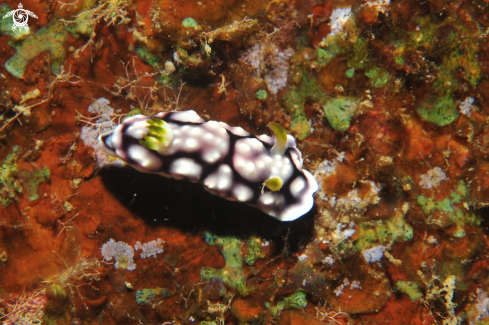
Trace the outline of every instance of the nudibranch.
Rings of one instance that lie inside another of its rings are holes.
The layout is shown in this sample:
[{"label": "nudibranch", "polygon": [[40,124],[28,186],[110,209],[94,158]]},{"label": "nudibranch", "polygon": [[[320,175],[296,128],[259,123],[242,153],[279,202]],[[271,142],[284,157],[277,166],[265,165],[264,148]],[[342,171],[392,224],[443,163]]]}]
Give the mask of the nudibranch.
[{"label": "nudibranch", "polygon": [[262,135],[254,136],[240,127],[232,127],[223,122],[203,120],[194,110],[183,111],[163,112],[152,117],[136,115],[127,118],[112,131],[99,136],[99,144],[106,153],[119,158],[141,172],[152,173],[177,179],[186,179],[192,182],[200,182],[207,191],[229,200],[242,202],[259,209],[273,217],[283,221],[295,220],[312,209],[314,202],[313,194],[318,190],[318,183],[308,171],[302,169],[303,162],[301,152],[297,149],[294,137],[286,134],[285,129],[276,123],[269,123],[274,136]]}]

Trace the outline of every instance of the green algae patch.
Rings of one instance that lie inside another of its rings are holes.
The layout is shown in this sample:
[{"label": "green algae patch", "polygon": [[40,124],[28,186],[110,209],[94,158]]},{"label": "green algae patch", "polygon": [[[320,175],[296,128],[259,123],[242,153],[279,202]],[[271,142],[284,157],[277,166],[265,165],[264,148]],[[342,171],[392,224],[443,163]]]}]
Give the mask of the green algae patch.
[{"label": "green algae patch", "polygon": [[172,296],[174,294],[165,288],[156,288],[154,289],[142,289],[137,291],[136,294],[136,301],[138,305],[145,305],[150,304],[155,300],[159,298],[167,298]]},{"label": "green algae patch", "polygon": [[267,98],[267,91],[262,89],[256,92],[256,98],[262,101],[265,101]]},{"label": "green algae patch", "polygon": [[469,286],[469,282],[467,276],[466,277],[467,272],[467,268],[463,262],[457,261],[451,261],[443,264],[440,274],[440,279],[443,283],[449,276],[455,276],[456,280],[455,282],[455,286],[457,290],[468,290]]},{"label": "green algae patch", "polygon": [[291,116],[291,130],[296,132],[298,140],[302,140],[312,133],[304,110],[305,102],[309,100],[320,103],[324,98],[323,92],[319,88],[316,80],[313,76],[309,76],[301,69],[296,69],[296,71],[292,71],[291,75],[296,75],[300,76],[288,92],[282,98],[287,111]]},{"label": "green algae patch", "polygon": [[[129,50],[135,52],[142,61],[149,65],[153,68],[155,72],[161,72],[156,74],[155,78],[160,84],[167,85],[173,84],[175,81],[173,77],[172,77],[170,73],[164,73],[161,71],[164,67],[166,69],[165,65],[160,55],[152,52],[148,50],[144,44],[140,44],[136,46],[129,46]],[[182,58],[186,61],[190,60],[188,55],[182,55],[181,60]]]},{"label": "green algae patch", "polygon": [[265,253],[262,250],[262,248],[261,239],[257,237],[250,237],[246,242],[246,251],[244,255],[244,260],[249,266],[254,265],[257,260],[265,257]]},{"label": "green algae patch", "polygon": [[317,62],[320,67],[324,67],[325,66],[334,58],[343,51],[342,47],[335,43],[331,43],[333,44],[328,44],[328,48],[318,48],[318,52],[317,53],[318,57]]},{"label": "green algae patch", "polygon": [[426,120],[439,126],[444,126],[449,124],[456,120],[459,116],[459,113],[455,105],[451,96],[439,97],[435,97],[431,96],[421,104],[417,111],[422,118]]},{"label": "green algae patch", "polygon": [[357,34],[355,36],[355,41],[352,45],[353,47],[351,50],[347,51],[348,57],[347,59],[348,67],[355,69],[365,69],[370,63],[368,41],[364,38],[358,35],[359,31],[355,30]]},{"label": "green algae patch", "polygon": [[307,306],[306,293],[304,290],[297,290],[291,295],[281,300],[276,306],[271,306],[270,302],[266,302],[265,305],[267,307],[274,317],[278,316],[282,310],[290,308],[297,309],[302,309]]},{"label": "green algae patch", "polygon": [[449,33],[445,40],[447,54],[443,58],[438,75],[434,83],[434,89],[440,93],[445,93],[450,95],[461,87],[461,82],[457,76],[462,70],[464,78],[471,86],[475,87],[482,76],[478,58],[479,44],[478,40],[473,33],[458,25],[457,28]]},{"label": "green algae patch", "polygon": [[311,129],[306,117],[301,115],[297,117],[291,121],[291,130],[297,133],[297,136],[299,140],[303,140],[304,139],[309,135],[311,134]]},{"label": "green algae patch", "polygon": [[32,59],[43,52],[49,51],[51,58],[51,70],[54,75],[60,73],[60,66],[65,62],[66,52],[64,46],[68,38],[68,34],[63,24],[56,19],[54,17],[49,24],[38,30],[36,34],[32,35],[26,39],[16,44],[11,46],[15,48],[16,52],[5,64],[5,69],[17,78],[23,78],[25,70]]},{"label": "green algae patch", "polygon": [[417,201],[423,212],[427,215],[426,222],[429,224],[433,224],[444,228],[452,225],[456,225],[456,230],[454,233],[454,237],[462,237],[466,235],[464,227],[466,225],[479,225],[481,221],[480,217],[472,211],[467,210],[461,206],[464,201],[468,199],[469,192],[465,182],[461,180],[458,184],[456,189],[451,192],[449,196],[442,200],[435,200],[422,195],[418,196]]},{"label": "green algae patch", "polygon": [[333,128],[338,131],[346,131],[350,126],[350,122],[358,106],[358,102],[354,99],[345,97],[341,97],[335,98],[329,100],[322,106],[328,121]]},{"label": "green algae patch", "polygon": [[210,245],[217,245],[221,251],[225,261],[225,266],[221,269],[215,269],[207,267],[203,267],[201,270],[201,276],[202,280],[206,281],[216,277],[221,279],[225,284],[232,288],[237,290],[241,295],[246,296],[254,289],[246,287],[246,278],[243,269],[243,257],[241,251],[242,241],[235,237],[220,237],[206,232],[206,242]]},{"label": "green algae patch", "polygon": [[395,286],[394,288],[399,292],[407,294],[410,298],[411,302],[414,303],[423,297],[423,293],[420,290],[418,283],[414,282],[406,281],[398,281]]},{"label": "green algae patch", "polygon": [[387,71],[383,70],[379,67],[375,67],[370,70],[364,73],[370,79],[370,83],[376,88],[378,88],[382,87],[386,85],[389,79],[389,74]]},{"label": "green algae patch", "polygon": [[359,238],[354,247],[354,250],[363,251],[379,245],[389,246],[396,241],[411,241],[413,237],[413,230],[412,226],[405,222],[403,215],[399,213],[389,219],[370,222],[364,221],[360,223],[359,230]]},{"label": "green algae patch", "polygon": [[24,170],[20,171],[17,160],[21,153],[18,146],[15,146],[10,154],[6,158],[0,167],[0,203],[5,207],[9,205],[14,200],[18,199],[18,194],[24,194],[29,202],[36,200],[40,197],[39,184],[50,179],[50,171],[48,167],[38,168],[28,171]]},{"label": "green algae patch", "polygon": [[30,171],[24,171],[20,172],[20,177],[25,188],[25,193],[27,197],[28,201],[32,201],[36,200],[40,197],[39,184],[46,181],[50,180],[50,172],[49,167],[45,166],[41,169],[37,169]]},{"label": "green algae patch", "polygon": [[24,39],[31,34],[30,29],[20,28],[16,28],[14,32],[12,26],[14,25],[12,17],[3,18],[6,14],[13,10],[12,6],[6,3],[0,3],[0,35],[6,35],[15,41],[18,41]]},{"label": "green algae patch", "polygon": [[293,294],[288,297],[286,297],[282,300],[284,303],[284,308],[288,308],[301,309],[306,307],[307,305],[306,294],[307,293],[302,290],[298,289],[300,290],[296,290]]},{"label": "green algae patch", "polygon": [[350,69],[349,74],[349,78],[353,78],[353,72],[357,69],[367,69],[371,64],[369,56],[369,50],[368,41],[360,35],[360,31],[352,23],[348,29],[348,34],[349,36],[347,41],[343,38],[342,34],[330,35],[327,36],[325,41],[321,42],[317,52],[317,64],[319,67],[323,67],[330,63],[335,58],[341,56],[346,56],[348,66]]},{"label": "green algae patch", "polygon": [[0,202],[4,207],[9,205],[16,195],[22,193],[23,189],[21,184],[17,176],[19,170],[18,165],[16,161],[18,157],[18,153],[19,147],[15,146],[10,154],[6,158],[0,167]]},{"label": "green algae patch", "polygon": [[[461,24],[453,15],[441,21],[431,16],[423,16],[416,19],[419,27],[416,31],[408,32],[398,36],[394,44],[395,48],[395,61],[399,68],[404,69],[410,69],[404,58],[405,54],[419,52],[424,53],[424,57],[418,61],[420,66],[427,70],[431,66],[436,66],[435,72],[433,76],[433,92],[440,96],[450,96],[466,84],[475,87],[483,75],[481,69],[478,54],[481,50],[481,39],[479,34]],[[432,61],[427,58],[436,58],[436,63]]]},{"label": "green algae patch", "polygon": [[186,28],[195,28],[199,26],[199,24],[195,21],[196,20],[190,17],[186,17],[182,22],[182,25]]},{"label": "green algae patch", "polygon": [[156,54],[149,52],[145,47],[141,46],[135,46],[135,51],[140,59],[151,66],[157,71],[158,71],[161,65],[162,60],[161,57]]}]

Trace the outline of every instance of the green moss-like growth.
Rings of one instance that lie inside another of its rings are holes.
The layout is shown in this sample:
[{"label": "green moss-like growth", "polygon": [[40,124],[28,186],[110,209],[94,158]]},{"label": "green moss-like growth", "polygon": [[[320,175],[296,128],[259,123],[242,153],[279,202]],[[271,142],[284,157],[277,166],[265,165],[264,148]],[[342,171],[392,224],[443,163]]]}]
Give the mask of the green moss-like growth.
[{"label": "green moss-like growth", "polygon": [[141,46],[135,46],[135,51],[138,55],[141,60],[146,63],[152,66],[156,71],[159,70],[162,65],[161,61],[162,61],[161,57],[154,53],[149,52],[145,47]]},{"label": "green moss-like growth", "polygon": [[291,130],[297,133],[297,136],[299,140],[303,140],[304,139],[309,135],[311,134],[311,129],[306,117],[304,115],[300,115],[291,121]]},{"label": "green moss-like growth", "polygon": [[[427,216],[427,223],[431,224],[435,224],[442,227],[446,227],[452,225],[456,225],[457,228],[454,234],[455,237],[461,237],[465,236],[464,225],[479,225],[481,220],[479,216],[472,211],[469,211],[460,206],[462,202],[468,199],[469,192],[465,183],[461,180],[458,184],[456,189],[449,196],[442,200],[435,200],[422,195],[418,196],[417,201],[423,211]],[[440,219],[433,220],[433,214],[438,211],[439,212],[438,217]]]},{"label": "green moss-like growth", "polygon": [[[421,53],[417,62],[419,72],[428,69],[433,72],[433,91],[436,96],[450,96],[466,82],[474,88],[482,76],[478,55],[480,48],[480,34],[460,23],[456,15],[450,15],[445,19],[441,20],[431,15],[427,15],[417,18],[418,30],[406,33],[403,29],[393,40],[395,64],[401,69],[410,70],[412,65],[405,57],[411,53]],[[437,69],[431,69],[434,65]]]},{"label": "green moss-like growth", "polygon": [[18,151],[19,147],[15,146],[10,154],[6,158],[3,163],[0,167],[0,203],[4,206],[8,206],[18,193],[22,193],[23,189],[21,183],[17,178],[18,170],[18,166],[16,161],[18,157]]},{"label": "green moss-like growth", "polygon": [[319,67],[325,66],[338,56],[343,55],[347,56],[348,67],[355,69],[363,69],[369,66],[370,62],[369,57],[368,41],[360,35],[359,30],[351,23],[347,31],[349,36],[346,41],[341,34],[329,35],[326,39],[322,47],[318,48],[317,57],[317,63]]},{"label": "green moss-like growth", "polygon": [[256,95],[257,99],[264,101],[267,99],[267,91],[262,89],[256,92]]},{"label": "green moss-like growth", "polygon": [[10,154],[6,158],[0,167],[0,202],[4,207],[9,205],[13,199],[17,199],[17,195],[24,192],[30,202],[40,198],[39,187],[39,183],[50,180],[50,171],[47,166],[29,171],[20,171],[17,162],[17,160],[20,154],[18,146],[15,146]]},{"label": "green moss-like growth", "polygon": [[388,82],[389,78],[389,74],[387,71],[383,70],[379,67],[375,67],[370,70],[364,73],[370,79],[370,83],[376,88],[378,88],[382,87]]},{"label": "green moss-like growth", "polygon": [[288,308],[301,309],[306,307],[307,305],[306,294],[307,293],[302,290],[298,289],[300,290],[296,290],[292,295],[283,299],[284,304],[284,308]]},{"label": "green moss-like growth", "polygon": [[288,297],[286,297],[282,300],[275,306],[271,306],[269,302],[266,302],[265,305],[270,311],[274,317],[278,316],[282,310],[289,308],[300,309],[307,307],[306,293],[302,290],[298,289],[293,294]]},{"label": "green moss-like growth", "polygon": [[190,17],[186,17],[182,22],[182,25],[186,28],[194,28],[199,26],[199,24],[195,21],[196,20]]},{"label": "green moss-like growth", "polygon": [[420,291],[419,286],[416,282],[404,281],[398,281],[395,286],[395,290],[399,291],[399,292],[407,294],[410,298],[412,303],[416,302],[417,301],[421,298],[423,297],[423,293]]},{"label": "green moss-like growth", "polygon": [[463,77],[474,88],[482,76],[478,60],[479,43],[473,32],[471,32],[461,26],[457,26],[457,28],[449,33],[445,40],[445,48],[448,50],[441,63],[439,73],[434,83],[434,88],[438,93],[450,95],[461,87],[460,83],[456,76],[459,71],[463,71]]},{"label": "green moss-like growth", "polygon": [[[156,72],[163,70],[165,65],[162,60],[161,56],[156,53],[150,52],[142,43],[134,47],[132,46],[129,47],[130,50],[135,52],[142,61],[151,66],[154,70]],[[175,80],[174,79],[171,74],[159,73],[155,77],[160,84],[166,85],[173,84]],[[188,60],[188,55],[184,55],[184,60]]]},{"label": "green moss-like growth", "polygon": [[5,64],[5,69],[17,78],[23,78],[25,69],[26,69],[30,61],[42,52],[49,51],[51,56],[51,69],[52,73],[56,74],[60,73],[60,66],[65,62],[66,52],[64,46],[68,38],[68,34],[63,24],[55,18],[53,18],[50,23],[37,31],[37,33],[18,43],[9,45],[15,48],[16,52]]},{"label": "green moss-like growth", "polygon": [[[355,69],[366,69],[370,64],[368,41],[360,35],[356,34],[354,35],[355,43],[348,42],[351,44],[352,48],[347,52],[348,58],[347,57],[348,63],[348,67]],[[355,30],[356,33],[359,33],[359,30]]]},{"label": "green moss-like growth", "polygon": [[[307,100],[314,101],[320,103],[324,98],[323,92],[318,86],[316,79],[312,76],[306,75],[308,74],[301,69],[297,69],[297,75],[300,76],[295,84],[291,88],[289,92],[283,97],[283,102],[292,118],[291,125],[291,130],[295,131],[299,140],[303,140],[311,133],[311,129],[306,117],[304,110],[304,106]],[[292,71],[292,75],[296,74]]]},{"label": "green moss-like growth", "polygon": [[317,62],[320,67],[326,66],[327,64],[343,50],[341,46],[335,43],[331,43],[327,48],[318,48],[318,53],[317,51],[318,58]]},{"label": "green moss-like growth", "polygon": [[349,128],[351,119],[357,109],[358,103],[355,99],[344,97],[334,98],[329,100],[323,104],[323,108],[328,121],[332,127],[336,130],[341,131],[345,131]]},{"label": "green moss-like growth", "polygon": [[[330,35],[326,38],[324,43],[321,44],[322,47],[318,48],[317,57],[317,64],[319,67],[323,67],[330,63],[334,58],[342,55],[346,56],[348,67],[350,68],[347,72],[347,77],[352,78],[355,70],[362,69],[367,69],[371,65],[369,53],[368,41],[360,35],[360,31],[356,28],[354,24],[349,24],[348,31],[348,37],[345,39],[343,34]],[[355,16],[352,14],[351,21],[355,21]]]},{"label": "green moss-like growth", "polygon": [[466,275],[467,273],[467,267],[462,262],[458,261],[451,261],[443,264],[442,269],[440,273],[440,279],[443,283],[449,276],[456,276],[455,286],[457,290],[467,290],[469,287],[469,282]]},{"label": "green moss-like growth", "polygon": [[417,110],[422,118],[439,126],[444,126],[450,124],[458,118],[459,114],[454,104],[453,100],[451,96],[439,97],[435,97],[431,96],[423,102]]},{"label": "green moss-like growth", "polygon": [[407,223],[405,221],[402,215],[399,213],[389,219],[372,222],[365,222],[360,223],[359,238],[357,242],[354,246],[355,250],[362,251],[366,250],[378,245],[382,245],[387,246],[396,241],[410,241],[413,237],[413,228]]},{"label": "green moss-like growth", "polygon": [[201,277],[204,281],[209,280],[214,277],[218,277],[227,285],[232,288],[237,290],[242,295],[248,295],[253,289],[246,286],[246,278],[244,274],[242,266],[243,262],[243,258],[241,252],[241,242],[238,238],[232,237],[220,237],[207,233],[206,236],[206,242],[211,245],[217,245],[220,249],[225,261],[225,266],[221,269],[215,269],[207,267],[203,267],[201,270]]},{"label": "green moss-like growth", "polygon": [[244,261],[249,265],[254,265],[254,264],[257,260],[265,257],[265,253],[262,250],[261,239],[256,237],[251,237],[246,241],[247,247],[246,252],[244,257]]},{"label": "green moss-like growth", "polygon": [[50,179],[50,172],[49,167],[45,166],[41,169],[37,169],[30,171],[23,171],[20,173],[20,177],[26,189],[25,194],[27,195],[28,201],[32,201],[36,200],[40,197],[39,188],[39,183],[47,181]]},{"label": "green moss-like growth", "polygon": [[154,289],[142,289],[137,291],[136,294],[136,301],[138,305],[144,305],[152,303],[155,299],[160,298],[167,298],[172,296],[174,294],[165,288],[156,288]]}]

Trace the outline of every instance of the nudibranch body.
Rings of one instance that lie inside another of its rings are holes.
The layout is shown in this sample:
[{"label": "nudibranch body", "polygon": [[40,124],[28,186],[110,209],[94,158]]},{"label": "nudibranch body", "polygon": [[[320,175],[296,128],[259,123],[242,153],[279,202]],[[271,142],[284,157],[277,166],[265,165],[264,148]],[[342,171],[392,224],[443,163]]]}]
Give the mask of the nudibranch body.
[{"label": "nudibranch body", "polygon": [[271,137],[266,135],[254,136],[240,127],[232,127],[223,122],[205,121],[193,110],[160,113],[153,117],[138,115],[127,118],[114,130],[99,137],[99,145],[109,154],[119,158],[139,171],[202,183],[207,191],[229,200],[242,202],[257,208],[273,217],[283,221],[290,221],[298,218],[311,210],[314,202],[313,194],[318,190],[318,183],[308,171],[302,169],[302,155],[296,147],[295,139],[277,124],[271,123],[271,128],[276,136]]}]

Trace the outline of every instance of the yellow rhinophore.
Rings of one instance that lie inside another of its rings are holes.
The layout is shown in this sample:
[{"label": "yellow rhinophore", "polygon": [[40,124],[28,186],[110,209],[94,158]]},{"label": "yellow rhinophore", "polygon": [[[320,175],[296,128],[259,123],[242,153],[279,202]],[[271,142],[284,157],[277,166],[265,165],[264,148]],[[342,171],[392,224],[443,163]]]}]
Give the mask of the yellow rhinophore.
[{"label": "yellow rhinophore", "polygon": [[268,126],[271,130],[275,136],[276,140],[276,144],[272,147],[271,152],[273,154],[283,155],[285,153],[287,142],[287,135],[286,131],[280,124],[272,122],[271,121],[268,125]]}]

